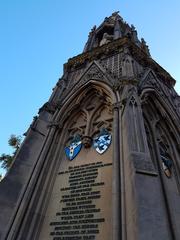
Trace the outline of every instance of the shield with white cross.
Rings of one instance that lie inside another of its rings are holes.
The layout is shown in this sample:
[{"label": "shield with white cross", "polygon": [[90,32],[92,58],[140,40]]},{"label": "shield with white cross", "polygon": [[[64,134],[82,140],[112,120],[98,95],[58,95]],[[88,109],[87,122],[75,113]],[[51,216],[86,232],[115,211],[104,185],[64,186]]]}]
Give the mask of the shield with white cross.
[{"label": "shield with white cross", "polygon": [[109,147],[111,143],[112,138],[111,134],[107,131],[108,130],[103,128],[100,132],[98,136],[93,139],[93,146],[95,149],[99,154],[103,154]]}]

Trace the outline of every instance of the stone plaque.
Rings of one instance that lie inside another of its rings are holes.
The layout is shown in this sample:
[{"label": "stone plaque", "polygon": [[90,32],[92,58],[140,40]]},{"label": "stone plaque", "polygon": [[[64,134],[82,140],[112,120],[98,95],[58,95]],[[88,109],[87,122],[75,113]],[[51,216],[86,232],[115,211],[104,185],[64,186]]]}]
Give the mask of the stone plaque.
[{"label": "stone plaque", "polygon": [[63,159],[60,159],[61,163],[51,195],[48,207],[46,212],[39,239],[48,240],[91,240],[95,239],[100,240],[108,240],[112,239],[112,224],[111,220],[112,210],[112,145],[103,155],[98,154],[92,147],[88,149],[83,148],[76,158],[72,161],[69,161],[64,153]]}]

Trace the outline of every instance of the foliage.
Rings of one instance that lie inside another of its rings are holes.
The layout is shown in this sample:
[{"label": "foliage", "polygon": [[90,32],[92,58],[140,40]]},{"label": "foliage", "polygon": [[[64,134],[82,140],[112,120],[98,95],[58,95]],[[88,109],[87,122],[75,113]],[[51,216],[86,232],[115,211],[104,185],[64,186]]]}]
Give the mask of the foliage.
[{"label": "foliage", "polygon": [[8,170],[10,167],[13,160],[13,156],[6,154],[3,153],[0,157],[0,161],[2,165],[1,165],[4,169]]},{"label": "foliage", "polygon": [[11,138],[8,140],[8,144],[17,150],[19,148],[21,141],[21,136],[17,136],[13,134],[9,137]]},{"label": "foliage", "polygon": [[21,142],[21,136],[17,136],[13,134],[12,134],[9,139],[8,142],[9,146],[13,147],[14,151],[12,154],[13,155],[2,153],[4,154],[1,154],[0,158],[0,162],[2,167],[7,170],[9,169],[18,150],[20,146]]}]

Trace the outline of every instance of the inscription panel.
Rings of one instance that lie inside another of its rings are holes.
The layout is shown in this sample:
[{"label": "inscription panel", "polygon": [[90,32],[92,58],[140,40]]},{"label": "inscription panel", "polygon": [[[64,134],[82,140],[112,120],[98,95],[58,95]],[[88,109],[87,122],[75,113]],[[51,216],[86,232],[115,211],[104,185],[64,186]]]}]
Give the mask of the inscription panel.
[{"label": "inscription panel", "polygon": [[112,188],[111,184],[112,180],[112,165],[111,146],[108,151],[102,155],[95,152],[94,149],[83,149],[73,161],[69,161],[66,157],[62,160],[53,189],[39,239],[48,240],[91,240],[95,239],[100,240],[100,239],[109,240],[111,239],[111,229],[112,225],[111,220],[111,204]]}]

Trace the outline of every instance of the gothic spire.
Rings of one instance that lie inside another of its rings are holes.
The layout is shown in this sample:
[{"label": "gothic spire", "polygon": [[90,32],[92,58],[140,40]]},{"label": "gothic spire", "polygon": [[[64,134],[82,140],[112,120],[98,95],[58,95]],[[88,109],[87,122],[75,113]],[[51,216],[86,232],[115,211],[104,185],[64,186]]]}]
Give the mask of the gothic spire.
[{"label": "gothic spire", "polygon": [[121,16],[120,17],[119,12],[114,12],[110,17],[106,17],[99,27],[94,26],[91,30],[88,37],[88,40],[84,48],[84,52],[90,51],[94,48],[99,47],[120,38],[127,37],[150,56],[149,50],[143,38],[141,41],[138,39],[137,32],[134,26],[133,25],[129,26],[129,24],[125,22]]}]

